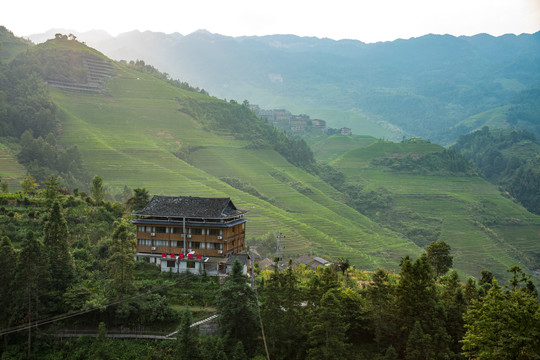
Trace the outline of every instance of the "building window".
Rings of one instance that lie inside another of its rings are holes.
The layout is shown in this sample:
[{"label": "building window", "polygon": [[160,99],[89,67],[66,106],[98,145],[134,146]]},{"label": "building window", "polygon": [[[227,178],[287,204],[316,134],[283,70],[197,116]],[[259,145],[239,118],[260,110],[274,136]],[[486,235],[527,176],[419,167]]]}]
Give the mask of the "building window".
[{"label": "building window", "polygon": [[173,260],[167,260],[167,267],[170,268],[174,268],[175,266],[175,261]]},{"label": "building window", "polygon": [[186,263],[187,267],[187,268],[191,269],[195,269],[195,262],[191,261],[189,261]]},{"label": "building window", "polygon": [[150,239],[138,239],[138,245],[145,246],[151,246],[152,244]]},{"label": "building window", "polygon": [[171,227],[170,229],[170,233],[173,234],[183,234],[183,228],[179,227]]},{"label": "building window", "polygon": [[158,226],[159,227],[155,227],[155,232],[158,233],[166,233],[166,227],[162,227]]},{"label": "building window", "polygon": [[190,234],[197,235],[203,235],[203,229],[201,228],[190,228],[189,231]]},{"label": "building window", "polygon": [[171,247],[183,247],[183,241],[171,241]]},{"label": "building window", "polygon": [[138,226],[137,228],[138,232],[145,232],[145,226]]},{"label": "building window", "polygon": [[223,230],[221,229],[208,229],[208,235],[219,236],[223,235]]},{"label": "building window", "polygon": [[207,243],[207,249],[215,249],[222,250],[223,248],[223,243],[209,243],[211,242]]},{"label": "building window", "polygon": [[[192,249],[197,249],[204,248],[204,246],[201,246],[201,242],[191,242],[190,240],[189,244],[189,248]],[[202,244],[204,244],[203,242]]]},{"label": "building window", "polygon": [[154,240],[154,244],[155,246],[168,247],[169,245],[169,241],[167,240]]},{"label": "building window", "polygon": [[242,223],[242,230],[245,230],[245,223]]}]

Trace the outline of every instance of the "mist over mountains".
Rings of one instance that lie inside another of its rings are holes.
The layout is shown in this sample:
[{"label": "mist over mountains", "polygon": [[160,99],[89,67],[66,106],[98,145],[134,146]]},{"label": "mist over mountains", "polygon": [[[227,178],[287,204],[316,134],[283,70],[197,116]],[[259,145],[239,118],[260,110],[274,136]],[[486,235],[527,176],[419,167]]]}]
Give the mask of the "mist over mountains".
[{"label": "mist over mountains", "polygon": [[[142,60],[166,72],[172,77],[205,89],[213,96],[241,101],[246,99],[265,108],[286,108],[294,113],[304,113],[327,120],[330,126],[348,126],[356,133],[365,133],[383,138],[399,139],[403,136],[420,136],[444,144],[452,143],[459,135],[481,127],[484,123],[467,124],[462,122],[471,116],[512,104],[522,91],[540,87],[540,33],[494,37],[486,34],[472,36],[428,35],[417,38],[369,44],[354,40],[334,40],[286,35],[230,37],[199,30],[188,35],[132,31],[115,37],[100,31],[79,34],[79,38],[116,60]],[[30,36],[37,43],[52,35],[53,29],[49,34]],[[498,126],[509,126],[504,119]],[[537,128],[529,126],[528,130],[537,132]]]}]

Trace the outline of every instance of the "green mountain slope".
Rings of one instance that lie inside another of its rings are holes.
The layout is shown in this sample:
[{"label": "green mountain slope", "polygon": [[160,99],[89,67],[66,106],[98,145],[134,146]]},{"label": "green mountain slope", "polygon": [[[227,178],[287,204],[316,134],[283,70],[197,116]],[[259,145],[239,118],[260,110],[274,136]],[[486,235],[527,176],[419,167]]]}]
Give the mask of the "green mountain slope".
[{"label": "green mountain slope", "polygon": [[[316,177],[294,166],[272,149],[250,149],[245,147],[253,140],[236,140],[233,135],[218,131],[208,131],[205,125],[186,114],[182,99],[188,98],[227,110],[232,105],[220,100],[176,88],[153,76],[119,65],[115,76],[107,82],[107,95],[90,95],[50,89],[51,96],[60,111],[62,130],[60,142],[77,145],[85,164],[92,174],[99,174],[112,191],[121,192],[124,186],[148,188],[152,194],[206,196],[229,196],[240,207],[248,210],[250,219],[248,237],[264,235],[269,232],[282,231],[286,237],[284,243],[286,254],[294,255],[311,252],[320,255],[349,257],[354,264],[371,269],[378,266],[395,267],[401,257],[407,254],[418,254],[420,250],[414,243],[399,238],[341,202],[339,193]],[[232,187],[220,179],[226,177],[237,178],[252,185],[264,198],[260,198]],[[190,164],[172,154],[188,147],[196,148],[190,154]]]},{"label": "green mountain slope", "polygon": [[221,98],[248,99],[264,108],[286,108],[294,113],[304,113],[327,120],[331,127],[348,126],[355,132],[388,138],[401,139],[403,135],[429,138],[445,144],[453,142],[460,134],[448,130],[470,116],[504,105],[520,91],[540,87],[540,33],[493,37],[484,33],[473,36],[427,35],[415,38],[368,44],[353,40],[335,40],[285,35],[230,37],[199,30],[188,35],[133,31],[92,43],[109,56],[116,59],[144,59],[162,70],[202,87]]},{"label": "green mountain slope", "polygon": [[32,42],[17,37],[10,31],[3,26],[0,25],[0,64],[4,64],[9,62],[11,60],[19,53],[26,50],[28,47],[32,46]]},{"label": "green mountain slope", "polygon": [[[438,238],[448,241],[455,250],[457,268],[464,273],[476,275],[485,267],[504,278],[506,267],[517,264],[528,270],[539,264],[538,233],[539,219],[500,195],[496,188],[465,170],[460,172],[461,176],[447,176],[456,172],[449,167],[460,159],[437,145],[422,141],[396,144],[367,137],[332,137],[313,144],[320,158],[330,162],[346,174],[348,183],[373,192],[364,215],[346,204],[349,199],[319,178],[288,161],[301,164],[305,155],[305,143],[288,141],[249,112],[245,106],[221,100],[181,88],[147,68],[116,62],[102,92],[75,92],[49,87],[49,93],[57,109],[59,146],[77,145],[84,164],[91,176],[100,175],[111,192],[120,194],[126,185],[132,188],[145,187],[153,194],[231,197],[237,206],[249,211],[248,238],[280,231],[285,235],[284,250],[286,255],[311,254],[348,257],[353,264],[365,269],[396,268],[403,255],[417,256],[428,242]],[[71,54],[64,66],[39,68],[43,77],[59,74],[83,80],[87,77],[77,58],[90,54],[103,58],[101,54],[75,41],[57,40],[32,48],[33,59],[58,55],[60,50]],[[425,161],[413,173],[403,170],[420,162]],[[377,197],[380,186],[386,189]]]},{"label": "green mountain slope", "polygon": [[416,144],[401,144],[378,142],[365,147],[346,152],[331,164],[345,173],[349,183],[357,183],[369,190],[376,190],[382,187],[389,192],[392,200],[390,208],[371,215],[372,219],[397,231],[422,246],[426,244],[425,239],[431,240],[440,239],[450,244],[454,251],[454,266],[464,272],[477,276],[482,269],[488,269],[501,278],[507,277],[506,271],[512,264],[521,266],[529,272],[540,265],[540,217],[534,215],[501,194],[497,187],[477,176],[449,176],[436,173],[413,174],[384,165],[383,159],[400,159],[421,158],[427,154],[442,151],[441,147],[430,143]]}]

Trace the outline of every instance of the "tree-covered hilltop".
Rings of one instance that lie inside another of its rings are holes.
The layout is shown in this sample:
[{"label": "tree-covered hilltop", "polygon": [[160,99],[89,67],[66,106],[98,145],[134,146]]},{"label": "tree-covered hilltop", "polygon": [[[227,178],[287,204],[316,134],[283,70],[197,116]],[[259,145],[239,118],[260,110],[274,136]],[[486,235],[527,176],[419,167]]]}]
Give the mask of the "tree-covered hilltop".
[{"label": "tree-covered hilltop", "polygon": [[499,185],[527,209],[533,213],[540,214],[540,143],[532,133],[526,131],[512,130],[493,130],[485,127],[480,130],[460,137],[453,148],[472,161],[482,174],[490,181]]},{"label": "tree-covered hilltop", "polygon": [[[135,202],[135,196],[124,203],[99,201],[85,194],[63,195],[49,182],[47,191],[0,196],[0,264],[3,270],[0,275],[0,337],[0,357],[11,359],[43,358],[82,359],[266,359],[452,359],[492,359],[494,353],[499,358],[531,359],[539,357],[540,308],[537,292],[529,276],[516,266],[508,268],[509,280],[506,286],[496,280],[487,268],[479,279],[461,278],[452,267],[454,254],[461,251],[441,241],[432,244],[418,257],[403,256],[397,272],[380,268],[375,271],[363,271],[351,266],[346,258],[337,258],[332,265],[313,269],[290,260],[282,270],[274,266],[264,269],[255,264],[253,280],[242,274],[242,265],[237,261],[226,279],[184,274],[162,273],[155,265],[134,261],[135,244],[134,227],[127,222],[129,212],[126,206]],[[219,333],[212,336],[200,335],[192,323],[216,314]],[[119,333],[147,336],[172,334],[169,340],[119,339],[106,336]],[[92,334],[96,337],[59,338],[62,333]]]}]

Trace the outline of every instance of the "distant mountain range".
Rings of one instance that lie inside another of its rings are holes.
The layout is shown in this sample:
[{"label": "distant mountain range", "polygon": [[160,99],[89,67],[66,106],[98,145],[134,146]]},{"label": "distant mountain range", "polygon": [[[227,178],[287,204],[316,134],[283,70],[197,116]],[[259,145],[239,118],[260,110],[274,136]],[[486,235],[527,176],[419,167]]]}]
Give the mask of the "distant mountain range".
[{"label": "distant mountain range", "polygon": [[[176,78],[202,88],[217,97],[242,101],[246,99],[265,108],[285,108],[295,113],[303,113],[328,121],[329,126],[348,126],[354,133],[394,139],[404,136],[420,136],[444,144],[452,143],[461,134],[482,127],[484,123],[466,121],[469,117],[511,104],[524,91],[540,87],[540,33],[494,37],[486,34],[472,36],[428,35],[417,38],[369,44],[354,40],[335,40],[289,35],[230,37],[199,30],[188,35],[132,31],[114,37],[101,30],[78,34],[68,30],[56,29],[44,34],[29,36],[36,43],[52,37],[55,32],[72,33],[115,60],[143,60]],[[511,126],[504,119],[498,123],[502,127]],[[538,134],[538,128],[528,128]]]}]

